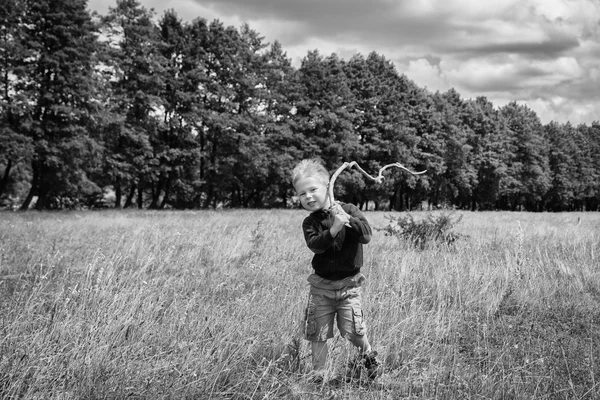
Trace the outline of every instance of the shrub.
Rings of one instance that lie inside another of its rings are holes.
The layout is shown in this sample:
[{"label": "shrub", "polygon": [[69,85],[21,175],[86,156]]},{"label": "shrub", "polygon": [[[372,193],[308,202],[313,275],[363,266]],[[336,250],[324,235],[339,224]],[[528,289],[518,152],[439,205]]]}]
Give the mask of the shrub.
[{"label": "shrub", "polygon": [[424,249],[429,243],[439,243],[449,245],[453,243],[463,235],[451,231],[461,220],[463,216],[453,217],[453,213],[448,213],[436,214],[430,213],[423,219],[417,220],[412,214],[408,214],[395,216],[391,215],[384,217],[390,221],[386,227],[379,229],[389,236],[394,236],[402,240],[410,241],[417,248]]}]

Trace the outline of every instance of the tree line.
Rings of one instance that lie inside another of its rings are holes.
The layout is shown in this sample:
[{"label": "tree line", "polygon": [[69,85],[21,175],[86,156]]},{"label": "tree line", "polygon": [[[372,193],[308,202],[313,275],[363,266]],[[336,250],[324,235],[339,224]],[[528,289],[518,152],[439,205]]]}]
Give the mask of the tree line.
[{"label": "tree line", "polygon": [[[336,198],[363,206],[404,211],[425,205],[477,210],[528,210],[532,211],[599,210],[600,198],[600,124],[543,123],[528,106],[514,102],[498,108],[484,97],[465,99],[455,90],[431,92],[398,72],[392,62],[376,52],[344,60],[334,53],[326,57],[316,50],[308,52],[296,69],[279,42],[266,43],[260,34],[246,25],[237,28],[201,18],[184,23],[172,9],[159,17],[135,0],[118,0],[105,16],[90,12],[84,0],[3,0],[0,6],[0,198],[2,206],[37,210],[103,206],[148,208],[287,207],[294,205],[294,195],[289,172],[301,158],[318,157],[332,172],[345,161],[357,161],[366,171],[375,172],[382,166],[396,161],[414,170],[428,170],[418,177],[390,168],[382,185],[369,183],[358,173],[346,172],[337,179]],[[106,203],[106,191],[111,191],[114,199]]]}]

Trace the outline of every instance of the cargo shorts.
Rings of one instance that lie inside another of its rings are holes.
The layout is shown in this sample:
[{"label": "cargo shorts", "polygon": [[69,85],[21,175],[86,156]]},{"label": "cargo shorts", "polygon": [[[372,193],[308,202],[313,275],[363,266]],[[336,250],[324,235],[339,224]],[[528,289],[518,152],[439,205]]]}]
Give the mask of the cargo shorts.
[{"label": "cargo shorts", "polygon": [[335,281],[324,279],[315,274],[310,275],[308,279],[310,284],[308,300],[304,316],[304,336],[307,341],[324,341],[334,337],[334,318],[336,319],[338,329],[342,337],[352,341],[357,337],[362,337],[366,332],[361,303],[361,287],[366,278],[360,273],[355,276]]}]

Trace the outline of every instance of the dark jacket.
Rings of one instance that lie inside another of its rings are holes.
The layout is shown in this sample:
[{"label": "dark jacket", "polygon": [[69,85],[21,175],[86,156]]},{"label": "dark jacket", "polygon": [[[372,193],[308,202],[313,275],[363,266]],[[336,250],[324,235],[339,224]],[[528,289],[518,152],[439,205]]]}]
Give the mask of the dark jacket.
[{"label": "dark jacket", "polygon": [[330,232],[334,217],[326,210],[320,210],[312,213],[304,219],[302,226],[307,245],[315,254],[312,260],[312,265],[317,275],[330,280],[340,280],[358,273],[363,264],[363,252],[362,245],[367,243],[371,240],[372,232],[370,225],[360,210],[354,205],[339,202],[344,211],[351,216],[350,221],[351,228],[346,226],[333,238]]}]

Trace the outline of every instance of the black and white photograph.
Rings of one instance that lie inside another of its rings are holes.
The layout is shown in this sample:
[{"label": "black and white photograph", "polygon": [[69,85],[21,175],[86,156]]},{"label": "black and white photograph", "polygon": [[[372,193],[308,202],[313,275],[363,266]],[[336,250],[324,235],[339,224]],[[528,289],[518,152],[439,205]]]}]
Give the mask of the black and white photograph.
[{"label": "black and white photograph", "polygon": [[596,0],[371,0],[0,0],[0,399],[398,400],[403,399],[600,399],[600,2]]}]

